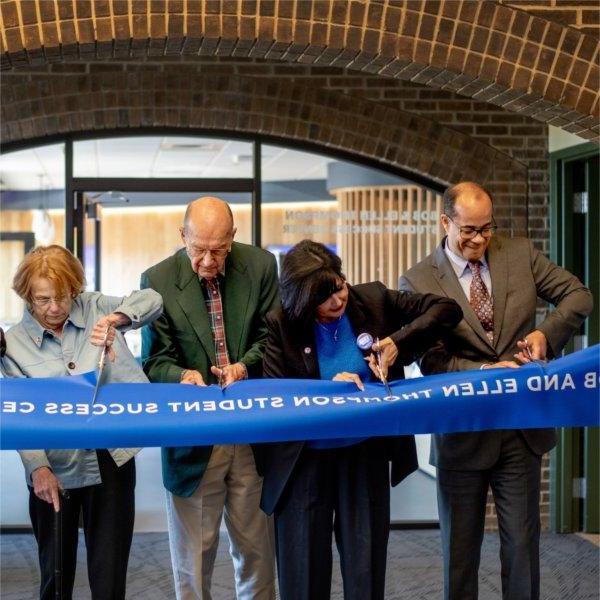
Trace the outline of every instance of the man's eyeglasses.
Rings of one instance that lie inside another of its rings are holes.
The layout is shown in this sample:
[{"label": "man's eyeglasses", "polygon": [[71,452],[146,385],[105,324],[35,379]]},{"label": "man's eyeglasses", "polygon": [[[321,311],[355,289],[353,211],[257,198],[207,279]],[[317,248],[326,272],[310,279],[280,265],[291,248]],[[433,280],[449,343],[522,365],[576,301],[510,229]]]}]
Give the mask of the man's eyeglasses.
[{"label": "man's eyeglasses", "polygon": [[34,305],[41,308],[45,308],[50,306],[53,302],[56,305],[61,305],[65,303],[69,299],[69,295],[64,295],[53,298],[51,297],[42,297],[32,298],[31,302]]},{"label": "man's eyeglasses", "polygon": [[485,239],[489,239],[496,231],[498,227],[494,224],[488,225],[480,228],[469,226],[461,226],[457,223],[448,215],[446,215],[448,219],[458,227],[460,235],[463,239],[467,240],[475,238],[478,233]]},{"label": "man's eyeglasses", "polygon": [[196,247],[191,245],[187,245],[187,250],[190,257],[195,258],[202,260],[206,255],[210,253],[213,258],[218,260],[226,257],[230,250],[230,246],[213,249],[207,249]]}]

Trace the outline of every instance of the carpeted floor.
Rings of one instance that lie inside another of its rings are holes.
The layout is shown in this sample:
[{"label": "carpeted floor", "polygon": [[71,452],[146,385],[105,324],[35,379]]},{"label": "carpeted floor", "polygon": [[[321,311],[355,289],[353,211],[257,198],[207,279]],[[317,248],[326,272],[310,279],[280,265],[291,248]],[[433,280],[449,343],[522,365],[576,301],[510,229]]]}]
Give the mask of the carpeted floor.
[{"label": "carpeted floor", "polygon": [[[439,530],[403,530],[392,532],[388,552],[386,600],[428,600],[441,598],[442,582]],[[542,534],[541,550],[542,600],[599,600],[599,549],[597,545],[574,535]],[[127,599],[170,600],[174,598],[167,535],[147,533],[135,535],[130,562]],[[31,535],[11,534],[0,536],[1,558],[0,594],[3,600],[33,600],[37,597],[38,575],[35,543]],[[499,545],[497,534],[486,534],[483,547],[480,575],[480,600],[496,600],[501,598],[498,555]],[[231,600],[235,599],[231,562],[227,553],[228,542],[222,536],[213,579],[213,600]],[[90,596],[86,580],[85,553],[81,537],[74,600],[88,600]],[[337,563],[334,570],[331,598],[342,599],[341,579]]]}]

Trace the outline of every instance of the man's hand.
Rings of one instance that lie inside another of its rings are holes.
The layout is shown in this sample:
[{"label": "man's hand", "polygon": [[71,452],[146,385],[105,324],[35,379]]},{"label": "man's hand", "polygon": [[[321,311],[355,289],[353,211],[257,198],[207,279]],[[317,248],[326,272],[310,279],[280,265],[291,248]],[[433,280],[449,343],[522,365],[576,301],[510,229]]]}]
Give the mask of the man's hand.
[{"label": "man's hand", "polygon": [[547,340],[545,334],[538,330],[535,330],[525,336],[524,340],[520,340],[516,343],[520,351],[514,355],[516,360],[523,364],[538,360],[543,361],[547,360]]},{"label": "man's hand", "polygon": [[518,364],[514,361],[499,361],[499,362],[491,364],[486,364],[482,365],[481,369],[502,368],[519,368],[520,365]]},{"label": "man's hand", "polygon": [[41,467],[34,470],[31,476],[34,490],[37,497],[51,504],[53,504],[55,512],[60,512],[60,502],[59,498],[62,487],[58,479],[48,467]]},{"label": "man's hand", "polygon": [[246,367],[243,363],[240,362],[228,365],[222,368],[211,366],[211,371],[219,380],[219,385],[223,388],[235,382],[247,378],[247,371]]},{"label": "man's hand", "polygon": [[202,376],[198,371],[194,370],[183,370],[181,379],[180,383],[189,385],[206,386],[206,384]]},{"label": "man's hand", "polygon": [[[398,356],[398,349],[396,345],[390,337],[387,337],[377,343],[373,344],[372,349],[374,352],[379,351],[381,352],[381,368],[383,375],[383,377],[387,379],[389,367],[394,364]],[[374,353],[371,353],[366,359],[372,371],[379,380],[380,377],[379,370],[377,367],[377,360]]]},{"label": "man's hand", "polygon": [[335,375],[332,379],[334,381],[339,381],[354,382],[361,391],[364,391],[364,385],[360,378],[358,374],[354,373],[346,372],[342,372]]}]

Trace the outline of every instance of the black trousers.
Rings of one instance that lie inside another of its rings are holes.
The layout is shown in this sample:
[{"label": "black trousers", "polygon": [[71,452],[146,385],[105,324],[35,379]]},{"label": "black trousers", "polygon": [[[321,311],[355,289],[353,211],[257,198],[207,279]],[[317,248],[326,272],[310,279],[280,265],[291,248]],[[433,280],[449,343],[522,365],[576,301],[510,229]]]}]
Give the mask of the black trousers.
[{"label": "black trousers", "polygon": [[[68,498],[61,498],[62,526],[62,599],[71,600],[75,576],[80,512],[83,514],[83,527],[87,552],[88,576],[93,600],[124,600],[125,596],[127,566],[133,531],[135,508],[134,490],[135,486],[135,458],[118,468],[107,450],[97,450],[102,484],[68,490]],[[38,498],[30,487],[29,511],[35,537],[37,541],[41,575],[40,600],[55,600],[54,510],[52,505]]]},{"label": "black trousers", "polygon": [[486,503],[488,488],[492,489],[499,525],[502,592],[503,600],[538,600],[540,591],[539,554],[540,521],[539,508],[541,467],[541,457],[534,454],[518,431],[504,431],[500,456],[493,468],[481,471],[454,471],[438,468],[438,502],[444,562],[444,600],[476,600],[478,596],[478,574],[481,547],[484,531]]},{"label": "black trousers", "polygon": [[340,556],[345,600],[384,600],[385,576],[390,510],[389,487],[389,464],[383,445],[379,440],[373,439],[345,448],[317,450],[305,449],[301,454],[275,513],[275,528],[279,587],[282,600],[328,600],[330,595],[332,568],[332,534],[334,533]]}]

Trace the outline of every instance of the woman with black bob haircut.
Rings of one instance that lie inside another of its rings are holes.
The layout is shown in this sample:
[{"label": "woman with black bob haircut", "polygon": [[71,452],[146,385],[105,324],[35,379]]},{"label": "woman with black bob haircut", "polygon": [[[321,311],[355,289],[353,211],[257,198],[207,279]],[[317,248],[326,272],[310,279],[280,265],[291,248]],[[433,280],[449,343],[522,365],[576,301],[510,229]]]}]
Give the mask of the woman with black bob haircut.
[{"label": "woman with black bob haircut", "polygon": [[290,321],[305,325],[312,324],[317,306],[337,291],[346,278],[342,271],[341,259],[325,246],[308,240],[304,240],[296,245],[292,250],[285,255],[283,266],[280,275],[280,292],[282,308]]},{"label": "woman with black bob haircut", "polygon": [[[389,461],[392,465],[391,481],[394,486],[417,468],[416,452],[413,435],[364,439],[340,439],[264,444],[257,449],[258,467],[264,478],[261,506],[267,514],[274,514],[279,585],[282,600],[323,600],[330,597],[332,562],[331,542],[334,531],[340,556],[345,599],[383,600],[390,511],[389,496]],[[373,379],[379,371],[371,350],[361,351],[357,345],[357,336],[366,332],[379,342],[383,375],[393,379],[404,378],[403,366],[411,363],[462,319],[462,311],[453,300],[428,294],[409,294],[388,289],[380,282],[350,286],[345,279],[340,258],[322,244],[305,239],[292,248],[284,258],[280,276],[281,308],[266,315],[269,334],[263,361],[264,376],[273,378],[328,379],[354,382],[362,391],[364,382]]]}]

